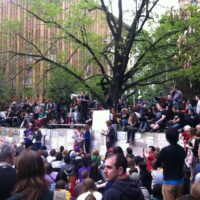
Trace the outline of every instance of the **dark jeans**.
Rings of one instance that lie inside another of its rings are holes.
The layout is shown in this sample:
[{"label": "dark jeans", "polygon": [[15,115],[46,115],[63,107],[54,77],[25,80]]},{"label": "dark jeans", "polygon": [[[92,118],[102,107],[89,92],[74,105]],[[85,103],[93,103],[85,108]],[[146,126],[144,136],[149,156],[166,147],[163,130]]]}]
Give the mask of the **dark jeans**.
[{"label": "dark jeans", "polygon": [[40,142],[35,142],[34,145],[34,150],[36,151],[40,149],[42,149],[42,143]]},{"label": "dark jeans", "polygon": [[90,153],[90,142],[86,142],[85,140],[85,149],[86,153]]},{"label": "dark jeans", "polygon": [[135,137],[135,133],[137,132],[137,128],[133,127],[128,127],[127,138],[127,142],[129,142],[129,140],[134,141]]}]

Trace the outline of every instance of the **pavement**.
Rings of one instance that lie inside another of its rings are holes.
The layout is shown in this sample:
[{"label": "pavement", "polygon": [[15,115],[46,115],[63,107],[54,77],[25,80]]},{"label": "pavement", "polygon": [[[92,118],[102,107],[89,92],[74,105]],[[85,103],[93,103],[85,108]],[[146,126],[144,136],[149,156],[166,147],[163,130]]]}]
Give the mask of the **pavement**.
[{"label": "pavement", "polygon": [[[165,133],[164,132],[156,133],[147,132],[145,133],[141,133],[137,132],[135,135],[135,140],[134,144],[132,144],[126,143],[126,138],[119,138],[119,139],[116,145],[117,145],[121,146],[124,151],[125,151],[127,147],[131,147],[133,150],[133,154],[137,156],[138,155],[142,156],[143,154],[143,149],[146,148],[151,145],[156,147],[162,148],[168,145],[168,143],[165,137]],[[126,132],[118,132],[118,135],[123,134],[124,134],[124,137],[126,137]]]}]

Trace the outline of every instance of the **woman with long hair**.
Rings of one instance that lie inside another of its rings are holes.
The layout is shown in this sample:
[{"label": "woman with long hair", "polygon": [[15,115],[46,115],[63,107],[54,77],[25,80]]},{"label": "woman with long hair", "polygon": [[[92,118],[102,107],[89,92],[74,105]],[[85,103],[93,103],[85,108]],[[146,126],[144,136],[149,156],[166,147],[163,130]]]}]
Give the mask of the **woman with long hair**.
[{"label": "woman with long hair", "polygon": [[[86,178],[83,182],[82,190],[82,194],[78,196],[77,200],[85,200],[85,199],[90,197],[91,199],[101,200],[102,199],[102,195],[101,193],[97,191],[96,186],[93,180],[89,178]],[[92,196],[93,198],[91,198]]]},{"label": "woman with long hair", "polygon": [[45,179],[44,178],[45,173],[45,169],[43,160],[39,155],[38,153],[30,150],[31,151],[26,151],[21,153],[16,164],[17,174],[17,182],[14,189],[13,196],[8,199],[9,200],[53,200],[53,193],[48,190],[48,185]]}]

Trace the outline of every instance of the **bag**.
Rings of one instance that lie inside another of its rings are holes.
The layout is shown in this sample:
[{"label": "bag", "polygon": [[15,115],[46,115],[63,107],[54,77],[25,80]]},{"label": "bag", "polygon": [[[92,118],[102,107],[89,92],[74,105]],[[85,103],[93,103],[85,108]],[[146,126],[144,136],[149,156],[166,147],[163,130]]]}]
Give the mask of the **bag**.
[{"label": "bag", "polygon": [[71,195],[69,191],[63,190],[58,190],[54,191],[54,193],[53,200],[70,200],[71,199]]}]

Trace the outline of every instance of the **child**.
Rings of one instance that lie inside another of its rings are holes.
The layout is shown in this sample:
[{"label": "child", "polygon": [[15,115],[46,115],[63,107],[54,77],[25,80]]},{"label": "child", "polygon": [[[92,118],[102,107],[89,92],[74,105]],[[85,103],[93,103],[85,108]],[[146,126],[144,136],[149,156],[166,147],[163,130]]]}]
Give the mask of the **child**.
[{"label": "child", "polygon": [[71,195],[70,192],[65,189],[65,181],[63,180],[59,180],[58,182],[57,180],[56,186],[56,190],[54,192],[54,198],[52,199],[57,200],[63,199],[64,200],[69,200],[71,199]]},{"label": "child", "polygon": [[151,171],[152,169],[152,165],[151,164],[155,159],[154,153],[153,152],[155,151],[155,147],[151,146],[149,146],[147,150],[143,149],[143,156],[147,163],[147,167],[148,171]]},{"label": "child", "polygon": [[74,137],[73,135],[74,143],[74,151],[76,152],[80,152],[83,148],[83,142],[84,140],[82,131],[80,127],[78,127],[74,132]]},{"label": "child", "polygon": [[184,147],[185,149],[187,145],[190,138],[190,131],[191,127],[189,125],[185,125],[187,126],[184,126],[183,130],[184,130],[181,135],[182,139],[183,138]]}]

